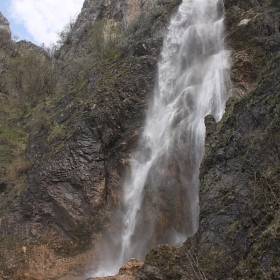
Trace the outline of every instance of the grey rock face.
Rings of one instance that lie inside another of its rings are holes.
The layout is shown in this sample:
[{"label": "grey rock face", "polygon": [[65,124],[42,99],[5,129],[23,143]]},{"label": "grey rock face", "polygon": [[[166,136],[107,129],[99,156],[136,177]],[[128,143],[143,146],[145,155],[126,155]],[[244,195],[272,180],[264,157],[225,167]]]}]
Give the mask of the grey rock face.
[{"label": "grey rock face", "polygon": [[10,39],[11,37],[11,32],[9,26],[10,25],[7,19],[3,16],[1,12],[0,13],[0,31],[1,37],[5,35]]}]

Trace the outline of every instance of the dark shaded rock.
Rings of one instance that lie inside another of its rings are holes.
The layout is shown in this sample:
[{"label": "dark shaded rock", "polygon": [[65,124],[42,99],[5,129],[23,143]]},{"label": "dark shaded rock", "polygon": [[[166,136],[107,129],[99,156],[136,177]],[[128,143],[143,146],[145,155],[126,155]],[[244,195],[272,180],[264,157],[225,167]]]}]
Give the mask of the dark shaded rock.
[{"label": "dark shaded rock", "polygon": [[0,181],[0,193],[2,193],[6,191],[8,187],[9,183],[10,182],[3,180],[5,181]]},{"label": "dark shaded rock", "polygon": [[149,52],[146,45],[145,44],[141,44],[135,47],[133,55],[140,56],[147,55]]}]

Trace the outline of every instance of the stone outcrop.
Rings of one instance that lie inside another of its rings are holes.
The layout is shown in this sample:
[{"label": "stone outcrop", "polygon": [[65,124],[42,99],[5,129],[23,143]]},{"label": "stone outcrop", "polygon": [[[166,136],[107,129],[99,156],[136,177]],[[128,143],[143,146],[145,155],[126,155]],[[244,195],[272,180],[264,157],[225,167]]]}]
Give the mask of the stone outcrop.
[{"label": "stone outcrop", "polygon": [[116,0],[99,0],[95,1],[89,0],[85,0],[83,7],[75,23],[70,24],[69,28],[71,32],[60,49],[60,59],[63,60],[70,57],[80,55],[87,49],[90,53],[92,46],[88,47],[88,43],[91,39],[92,34],[91,30],[93,25],[97,22],[101,22],[109,28],[109,33],[113,33],[117,30],[120,29],[126,32],[130,29],[133,33],[142,28],[142,30],[152,28],[151,35],[153,37],[163,36],[165,27],[169,23],[160,24],[153,28],[153,24],[156,19],[167,13],[169,14],[181,1],[179,0],[168,0],[164,1],[158,0],[124,0],[120,1]]},{"label": "stone outcrop", "polygon": [[135,276],[142,267],[144,264],[144,263],[136,259],[131,258],[133,259],[130,260],[120,268],[119,273],[113,276],[103,277],[88,278],[85,280],[134,280],[135,278]]},{"label": "stone outcrop", "polygon": [[0,13],[0,29],[1,39],[3,40],[4,36],[5,37],[10,39],[11,37],[11,32],[9,26],[10,25],[7,19],[3,16],[1,12]]}]

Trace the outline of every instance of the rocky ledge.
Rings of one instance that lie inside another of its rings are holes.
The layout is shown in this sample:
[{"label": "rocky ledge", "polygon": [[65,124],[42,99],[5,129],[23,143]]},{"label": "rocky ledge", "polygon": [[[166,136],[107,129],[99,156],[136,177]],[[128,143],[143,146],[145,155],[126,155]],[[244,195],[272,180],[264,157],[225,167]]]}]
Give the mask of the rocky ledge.
[{"label": "rocky ledge", "polygon": [[88,278],[85,280],[134,280],[136,275],[142,267],[144,264],[144,263],[136,259],[132,258],[132,259],[122,266],[117,274],[113,276],[103,277]]}]

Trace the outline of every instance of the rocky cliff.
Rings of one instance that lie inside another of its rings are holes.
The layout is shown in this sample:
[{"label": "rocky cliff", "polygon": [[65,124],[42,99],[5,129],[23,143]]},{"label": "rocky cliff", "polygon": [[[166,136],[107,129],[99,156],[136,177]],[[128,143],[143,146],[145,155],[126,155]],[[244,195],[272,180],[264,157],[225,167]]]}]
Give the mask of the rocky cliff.
[{"label": "rocky cliff", "polygon": [[[5,55],[1,63],[1,100],[6,112],[1,113],[1,159],[0,202],[1,209],[0,242],[0,277],[8,279],[84,279],[81,275],[92,266],[98,255],[98,243],[119,201],[123,176],[129,167],[130,155],[135,147],[143,124],[148,99],[154,83],[156,64],[163,38],[170,16],[180,1],[165,0],[155,1],[126,0],[120,1],[92,1],[86,0],[77,21],[61,34],[62,45],[51,58],[47,52],[25,42],[15,43],[8,38],[5,44],[1,41],[1,53]],[[227,44],[232,51],[233,64],[231,74],[234,96],[228,103],[226,114],[220,123],[216,124],[211,116],[205,119],[207,130],[206,153],[201,166],[200,225],[197,234],[178,249],[165,245],[160,245],[147,254],[145,262],[129,273],[129,279],[203,279],[204,275],[209,279],[279,279],[279,152],[279,47],[280,41],[279,28],[280,8],[277,0],[249,1],[225,0]],[[28,67],[29,63],[36,66],[39,79],[33,79],[34,75]],[[117,228],[120,221],[114,220]]]},{"label": "rocky cliff", "polygon": [[4,39],[2,38],[8,37],[6,38],[11,38],[11,32],[9,27],[9,23],[7,19],[3,16],[1,12],[0,13],[0,29],[2,40]]},{"label": "rocky cliff", "polygon": [[[23,148],[27,156],[21,155],[27,163],[22,171],[22,185],[11,175],[3,196],[12,194],[8,205],[3,202],[3,211],[0,229],[1,237],[1,274],[12,279],[20,279],[24,276],[28,279],[52,279],[68,275],[82,274],[98,255],[95,248],[118,202],[124,173],[129,166],[130,154],[135,146],[144,121],[147,102],[154,80],[157,60],[166,26],[172,13],[179,1],[144,2],[138,1],[116,1],[109,4],[105,1],[86,1],[77,22],[64,31],[61,37],[63,44],[53,57],[41,50],[30,49],[26,42],[12,43],[11,52],[23,48],[13,57],[10,52],[4,69],[6,77],[17,82],[15,89],[3,82],[3,97],[23,99],[20,118],[13,119],[13,126],[21,129],[25,136]],[[27,65],[28,61],[37,64],[39,77],[33,80],[32,70],[23,67],[23,71],[12,72],[10,65]],[[8,180],[7,175],[3,175],[3,182]],[[42,79],[43,84],[36,83]]]},{"label": "rocky cliff", "polygon": [[195,236],[187,240],[182,248],[177,249],[166,245],[159,246],[146,255],[145,264],[135,279],[279,279],[280,275],[279,226],[279,181],[280,177],[279,160],[280,143],[279,124],[279,103],[280,99],[279,88],[279,45],[280,41],[279,24],[279,4],[275,1],[225,1],[226,11],[227,37],[228,45],[232,48],[233,60],[232,72],[233,96],[228,102],[226,112],[221,122],[216,124],[212,116],[206,117],[205,122],[207,130],[206,143],[206,153],[200,169],[201,188],[200,193],[200,219],[199,228]]}]

